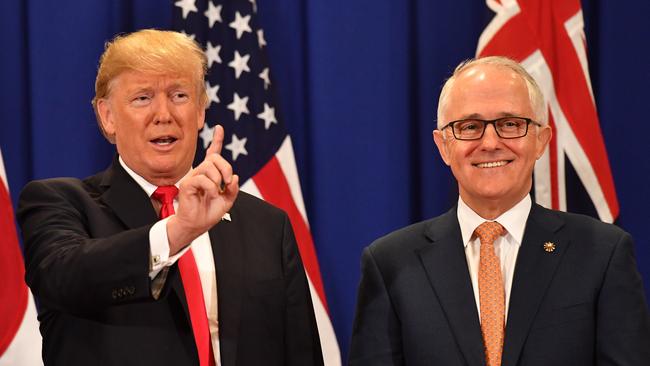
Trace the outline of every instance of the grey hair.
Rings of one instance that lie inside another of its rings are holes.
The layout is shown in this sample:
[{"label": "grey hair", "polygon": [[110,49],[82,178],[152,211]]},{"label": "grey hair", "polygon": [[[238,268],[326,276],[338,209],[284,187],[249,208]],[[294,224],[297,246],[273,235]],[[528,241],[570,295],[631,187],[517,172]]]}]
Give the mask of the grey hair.
[{"label": "grey hair", "polygon": [[535,80],[525,69],[521,64],[509,58],[502,56],[490,56],[486,57],[471,59],[461,62],[455,69],[451,77],[444,84],[440,94],[437,112],[437,128],[440,129],[447,121],[442,120],[443,111],[445,110],[449,94],[452,89],[455,82],[461,73],[475,66],[482,65],[493,65],[505,67],[513,71],[524,79],[526,84],[532,109],[535,115],[536,121],[543,125],[548,125],[548,112],[543,94],[539,86]]}]

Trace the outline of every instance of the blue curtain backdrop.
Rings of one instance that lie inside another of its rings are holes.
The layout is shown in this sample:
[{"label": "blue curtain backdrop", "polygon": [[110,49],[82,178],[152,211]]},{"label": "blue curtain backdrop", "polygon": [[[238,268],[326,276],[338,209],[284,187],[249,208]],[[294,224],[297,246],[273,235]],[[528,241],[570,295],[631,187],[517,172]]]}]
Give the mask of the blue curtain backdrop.
[{"label": "blue curtain backdrop", "polygon": [[[445,212],[456,199],[455,184],[438,156],[431,138],[440,85],[458,62],[474,54],[479,34],[492,16],[481,0],[370,0],[348,1],[258,0],[259,12],[269,46],[272,73],[280,98],[282,114],[292,134],[308,213],[320,262],[332,318],[345,357],[347,352],[359,272],[359,258],[362,248],[378,237],[398,227]],[[0,142],[14,202],[27,180],[58,176],[84,177],[108,166],[114,150],[99,134],[90,104],[97,62],[105,41],[116,33],[151,27],[170,28],[172,5],[160,0],[114,1],[58,1],[4,0],[0,6],[0,40],[3,51],[0,60],[0,112]],[[650,27],[647,22],[650,1],[612,1],[583,1],[592,83],[621,207],[619,224],[636,237],[638,263],[645,280],[646,292],[650,294],[650,240],[645,230],[650,222],[650,167],[647,107],[650,96]],[[593,208],[581,206],[585,195],[575,194],[568,204],[583,212],[593,212]],[[572,190],[581,188],[569,175]]]}]

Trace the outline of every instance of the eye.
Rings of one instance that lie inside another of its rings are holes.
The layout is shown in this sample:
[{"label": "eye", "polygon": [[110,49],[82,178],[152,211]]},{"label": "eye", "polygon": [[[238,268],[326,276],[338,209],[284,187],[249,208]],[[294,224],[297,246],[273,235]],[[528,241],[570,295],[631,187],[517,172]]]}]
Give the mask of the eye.
[{"label": "eye", "polygon": [[469,131],[467,132],[473,131],[480,128],[479,123],[480,122],[474,121],[466,121],[459,123],[459,124],[457,128],[461,131]]},{"label": "eye", "polygon": [[132,104],[136,106],[145,106],[149,104],[151,100],[151,97],[148,95],[139,95],[132,99]]},{"label": "eye", "polygon": [[181,103],[185,102],[189,100],[189,94],[185,93],[185,92],[178,91],[173,93],[172,94],[172,101],[176,103]]},{"label": "eye", "polygon": [[524,123],[522,120],[518,119],[506,119],[501,121],[501,127],[506,128],[517,128],[521,127]]}]

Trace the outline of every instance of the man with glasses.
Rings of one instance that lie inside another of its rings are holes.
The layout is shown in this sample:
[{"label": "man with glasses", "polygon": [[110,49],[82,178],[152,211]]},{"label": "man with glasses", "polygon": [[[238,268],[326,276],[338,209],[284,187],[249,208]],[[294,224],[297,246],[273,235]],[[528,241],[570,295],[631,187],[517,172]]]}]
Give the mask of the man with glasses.
[{"label": "man with glasses", "polygon": [[438,129],[433,132],[433,138],[445,163],[449,166],[458,182],[459,195],[458,204],[445,214],[397,231],[377,240],[362,252],[362,270],[350,354],[350,365],[648,365],[650,361],[650,317],[634,256],[632,238],[621,229],[585,216],[549,210],[533,203],[529,195],[535,161],[542,156],[552,134],[542,93],[534,80],[518,63],[503,57],[487,57],[461,63],[442,89],[438,109]]}]

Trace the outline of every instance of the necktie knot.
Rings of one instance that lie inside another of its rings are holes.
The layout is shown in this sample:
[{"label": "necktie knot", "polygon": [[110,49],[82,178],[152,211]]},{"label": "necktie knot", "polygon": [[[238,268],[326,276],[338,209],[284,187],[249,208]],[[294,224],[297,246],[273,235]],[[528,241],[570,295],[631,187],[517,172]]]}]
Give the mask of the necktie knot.
[{"label": "necktie knot", "polygon": [[173,200],[177,196],[178,192],[178,187],[171,185],[173,186],[161,186],[156,189],[152,195],[152,198],[158,201],[162,204],[159,214],[160,218],[164,218],[174,214]]},{"label": "necktie knot", "polygon": [[178,188],[172,184],[171,186],[161,186],[156,189],[152,195],[152,198],[155,199],[163,204],[168,204],[173,203],[174,198],[178,195]]},{"label": "necktie knot", "polygon": [[492,245],[497,238],[504,234],[505,230],[503,226],[495,221],[490,222],[485,222],[478,226],[475,231],[476,235],[478,236],[482,245]]}]

